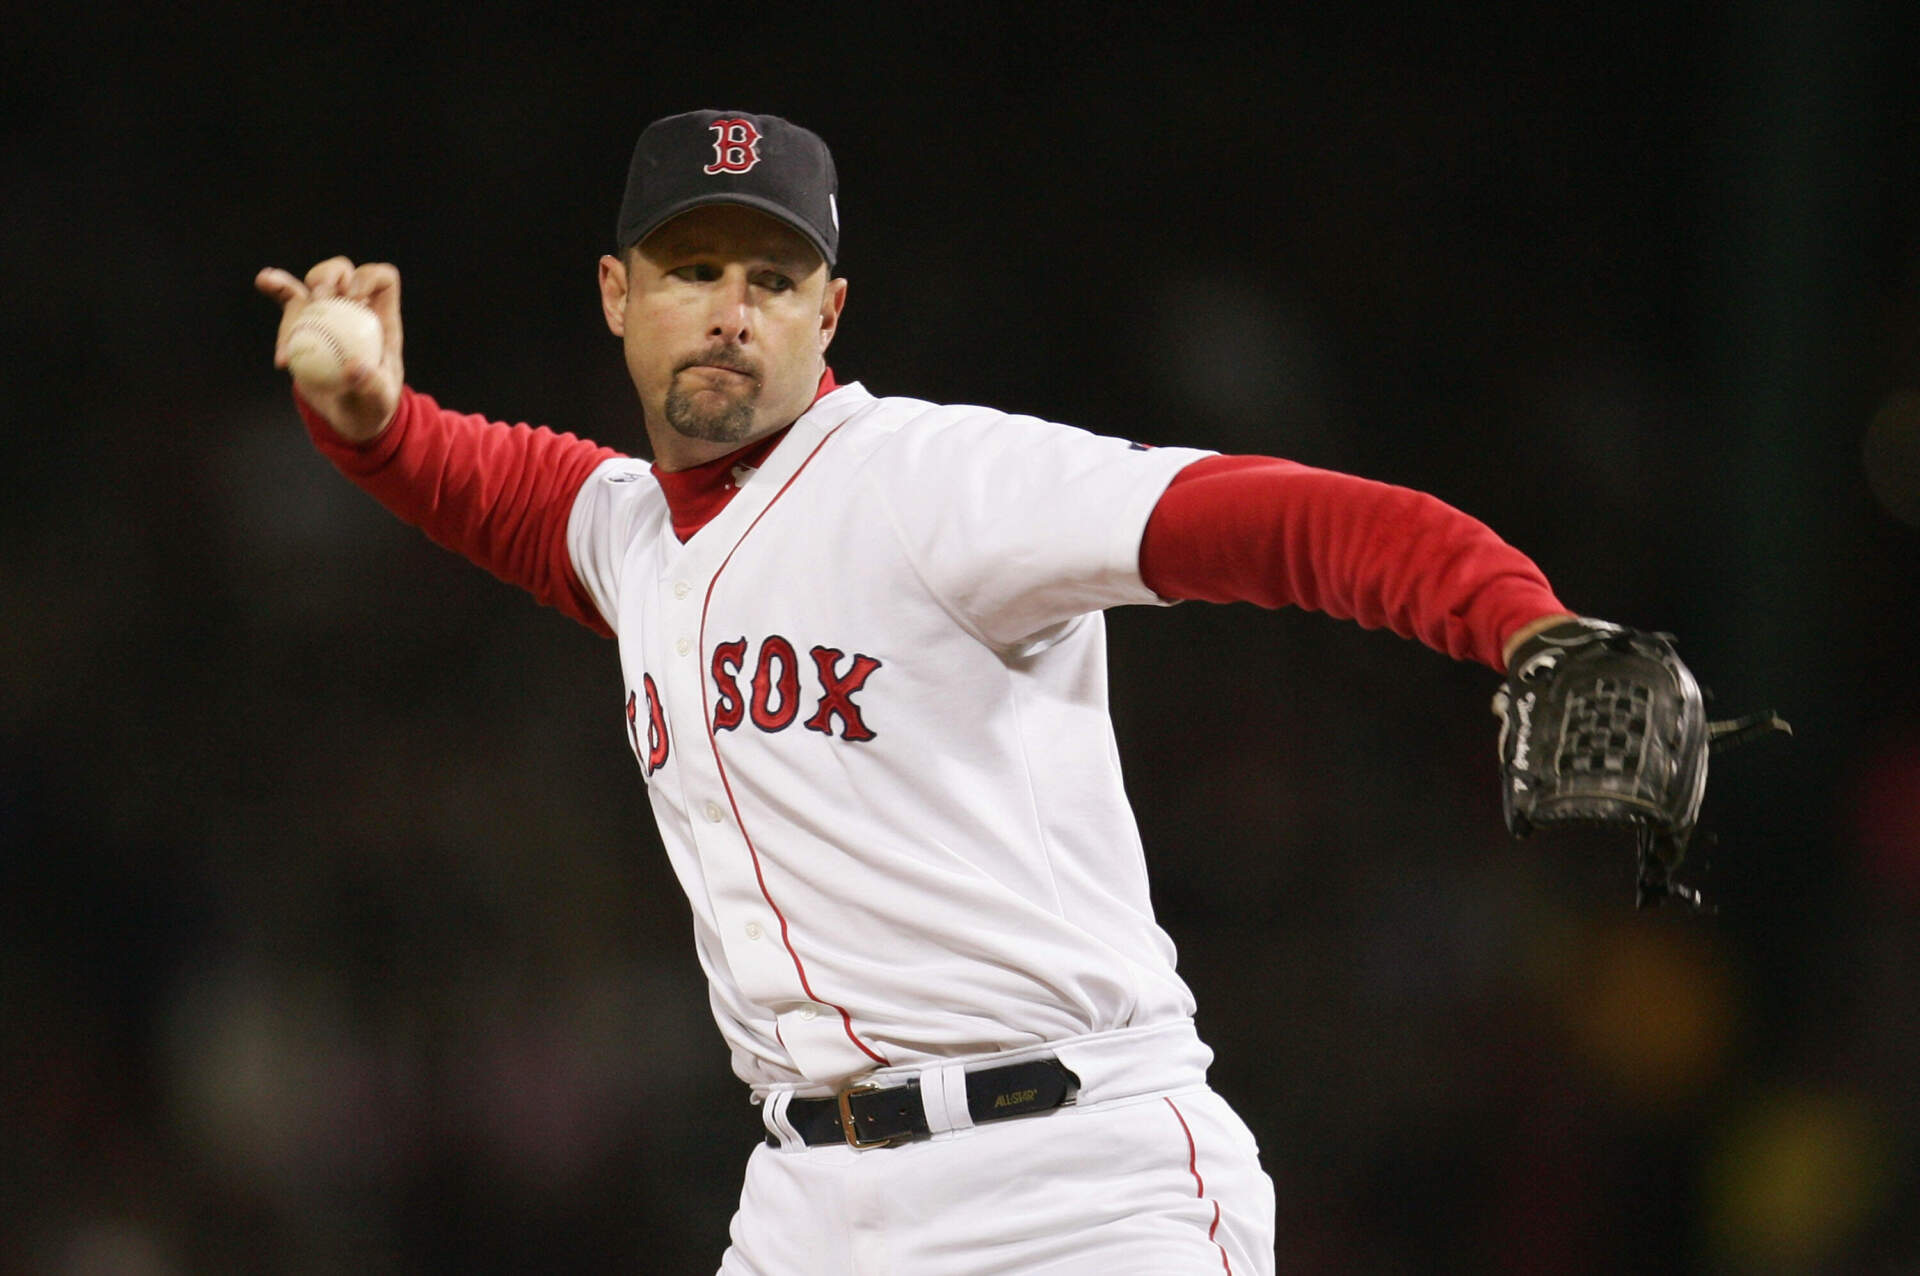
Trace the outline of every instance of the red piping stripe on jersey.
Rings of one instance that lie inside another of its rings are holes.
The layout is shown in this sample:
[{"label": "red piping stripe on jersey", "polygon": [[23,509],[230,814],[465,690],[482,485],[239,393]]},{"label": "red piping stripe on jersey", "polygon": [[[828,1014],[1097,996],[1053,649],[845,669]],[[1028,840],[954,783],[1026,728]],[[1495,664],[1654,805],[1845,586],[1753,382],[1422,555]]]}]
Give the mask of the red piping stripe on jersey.
[{"label": "red piping stripe on jersey", "polygon": [[748,847],[761,893],[779,922],[781,938],[794,964],[802,989],[812,1001],[830,1006],[839,1013],[849,1040],[866,1055],[883,1067],[890,1062],[859,1039],[852,1028],[850,1014],[844,1007],[824,1000],[812,989],[802,961],[793,945],[786,916],[772,898],[765,881],[760,859],[751,837],[747,832],[719,750],[707,694],[705,626],[712,593],[734,554],[747,537],[797,479],[839,427],[835,426],[814,448],[738,539],[712,577],[703,600],[699,637],[700,679],[703,717],[714,759],[736,823]]},{"label": "red piping stripe on jersey", "polygon": [[[1196,1194],[1199,1199],[1206,1200],[1204,1183],[1197,1168],[1197,1149],[1190,1129],[1183,1116],[1171,1098],[1165,1098],[1166,1102],[1178,1120],[1185,1135],[1189,1151],[1189,1170],[1196,1184]],[[1220,1250],[1224,1270],[1231,1276],[1232,1270],[1226,1251],[1216,1239],[1221,1217],[1221,1208],[1218,1201],[1213,1201],[1213,1220],[1207,1236]]]}]

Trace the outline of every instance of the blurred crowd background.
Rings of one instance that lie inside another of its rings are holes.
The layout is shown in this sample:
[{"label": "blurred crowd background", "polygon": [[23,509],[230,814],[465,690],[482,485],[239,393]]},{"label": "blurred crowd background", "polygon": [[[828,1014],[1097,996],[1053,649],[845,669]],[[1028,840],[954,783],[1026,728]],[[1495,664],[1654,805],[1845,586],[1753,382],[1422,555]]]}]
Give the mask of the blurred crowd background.
[{"label": "blurred crowd background", "polygon": [[1114,712],[1163,914],[1218,1057],[1212,1077],[1253,1126],[1278,1189],[1282,1272],[1920,1272],[1920,667],[1920,221],[1912,6],[1748,0],[1684,5],[1110,8],[1106,6],[462,6],[48,9],[11,18],[1,54],[0,342],[9,438],[0,472],[0,1272],[81,1274],[712,1271],[758,1125],[709,1017],[687,923],[625,741],[615,650],[401,528],[313,455],[270,360],[275,315],[251,275],[340,253],[403,271],[409,380],[449,406],[569,429],[638,453],[644,436],[594,289],[635,132],[653,116],[711,105],[783,113],[822,132],[838,155],[850,301],[832,364],[875,391],[1006,407],[1148,441],[1281,455],[1430,490],[1500,529],[1584,612],[1671,632],[1724,711],[1778,707],[1796,739],[1717,764],[1696,876],[1718,913],[1634,912],[1630,846],[1608,837],[1508,840],[1494,787],[1492,673],[1326,617],[1196,605],[1113,615]]}]

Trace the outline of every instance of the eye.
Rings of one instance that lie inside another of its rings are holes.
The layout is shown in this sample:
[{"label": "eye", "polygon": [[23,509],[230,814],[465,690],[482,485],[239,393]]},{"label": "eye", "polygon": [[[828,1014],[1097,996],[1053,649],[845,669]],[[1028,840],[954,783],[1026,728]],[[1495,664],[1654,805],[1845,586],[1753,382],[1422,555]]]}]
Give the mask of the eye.
[{"label": "eye", "polygon": [[722,276],[718,266],[710,263],[690,263],[681,266],[670,272],[674,277],[690,282],[714,282]]},{"label": "eye", "polygon": [[792,290],[795,286],[794,281],[789,277],[778,272],[769,271],[761,273],[755,281],[762,287],[775,292],[784,292]]}]

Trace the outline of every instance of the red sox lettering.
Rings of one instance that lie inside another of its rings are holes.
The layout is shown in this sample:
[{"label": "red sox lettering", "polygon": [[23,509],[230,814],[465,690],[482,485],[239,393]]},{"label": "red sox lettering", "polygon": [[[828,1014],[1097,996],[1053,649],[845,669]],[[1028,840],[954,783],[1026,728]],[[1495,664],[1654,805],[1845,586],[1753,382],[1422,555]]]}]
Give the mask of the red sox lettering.
[{"label": "red sox lettering", "polygon": [[642,754],[637,725],[637,695],[631,691],[625,706],[631,745],[647,776],[651,776],[668,758],[669,749],[667,729],[654,682],[650,675],[643,675],[643,683],[648,712],[647,743],[646,752]]},{"label": "red sox lettering", "polygon": [[[711,725],[715,732],[732,731],[748,721],[766,733],[780,732],[793,724],[803,707],[803,664],[792,641],[776,633],[754,643],[744,637],[715,644],[709,667],[712,681]],[[856,743],[877,738],[854,697],[883,665],[881,660],[857,651],[850,657],[839,648],[818,644],[808,651],[813,671],[806,690],[813,694],[813,711],[801,724],[808,730]],[[668,759],[668,730],[652,675],[642,675],[643,692],[629,694],[626,709],[631,744],[649,777]],[[644,696],[648,717],[646,749],[642,752],[638,723],[640,697]]]},{"label": "red sox lettering", "polygon": [[831,736],[833,732],[832,717],[837,716],[842,721],[841,738],[852,741],[872,740],[876,734],[865,723],[858,708],[851,699],[852,693],[862,688],[870,675],[881,666],[881,661],[856,652],[845,677],[837,676],[836,671],[843,654],[840,650],[817,645],[809,653],[814,662],[822,694],[815,712],[804,724],[806,728]]},{"label": "red sox lettering", "polygon": [[791,643],[775,634],[760,644],[759,658],[751,683],[750,716],[755,725],[767,732],[783,731],[792,721],[798,710],[798,661]]},{"label": "red sox lettering", "polygon": [[[746,717],[765,732],[777,732],[788,727],[799,713],[801,665],[792,642],[780,635],[772,635],[760,641],[748,689],[744,695],[736,677],[744,671],[749,642],[745,637],[716,645],[710,667],[714,685],[713,730],[735,730]],[[802,724],[808,729],[832,736],[835,718],[839,719],[841,739],[863,743],[876,737],[852,697],[881,666],[880,660],[856,652],[844,675],[838,671],[845,654],[838,649],[821,645],[810,650],[818,696],[814,712]]]}]

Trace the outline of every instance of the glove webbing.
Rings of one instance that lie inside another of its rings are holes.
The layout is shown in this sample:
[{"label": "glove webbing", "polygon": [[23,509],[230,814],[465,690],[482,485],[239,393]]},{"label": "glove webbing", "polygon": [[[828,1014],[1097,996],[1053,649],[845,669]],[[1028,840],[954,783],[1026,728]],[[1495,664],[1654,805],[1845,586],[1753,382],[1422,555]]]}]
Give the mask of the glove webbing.
[{"label": "glove webbing", "polygon": [[[1685,840],[1643,824],[1638,829],[1638,866],[1636,892],[1636,908],[1643,909],[1656,906],[1668,897],[1680,900],[1696,912],[1717,912],[1706,904],[1700,891],[1675,880],[1673,875],[1685,855]],[[1775,733],[1793,734],[1790,724],[1770,710],[1708,724],[1709,754],[1718,754]]]}]

